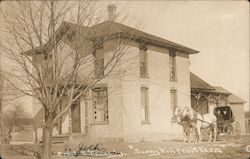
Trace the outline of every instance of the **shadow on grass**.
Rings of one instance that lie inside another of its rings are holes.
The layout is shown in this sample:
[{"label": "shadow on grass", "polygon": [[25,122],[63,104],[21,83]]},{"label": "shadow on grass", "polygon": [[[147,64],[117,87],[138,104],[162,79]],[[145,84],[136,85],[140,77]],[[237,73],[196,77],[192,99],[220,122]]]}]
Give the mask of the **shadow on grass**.
[{"label": "shadow on grass", "polygon": [[26,144],[22,145],[16,145],[12,147],[12,150],[23,155],[24,156],[30,156],[34,157],[38,159],[41,159],[41,155],[42,149],[40,145],[29,144]]}]

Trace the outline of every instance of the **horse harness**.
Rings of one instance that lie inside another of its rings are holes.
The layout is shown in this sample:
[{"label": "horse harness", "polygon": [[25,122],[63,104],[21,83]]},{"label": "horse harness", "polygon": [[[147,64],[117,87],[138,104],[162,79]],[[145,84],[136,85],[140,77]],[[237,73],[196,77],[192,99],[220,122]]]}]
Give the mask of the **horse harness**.
[{"label": "horse harness", "polygon": [[204,118],[203,114],[199,114],[202,116],[202,120],[200,119],[198,119],[198,116],[196,120],[198,120],[202,122],[201,125],[202,128],[203,123],[208,123],[206,124],[212,125],[213,123],[206,122],[204,119]]}]

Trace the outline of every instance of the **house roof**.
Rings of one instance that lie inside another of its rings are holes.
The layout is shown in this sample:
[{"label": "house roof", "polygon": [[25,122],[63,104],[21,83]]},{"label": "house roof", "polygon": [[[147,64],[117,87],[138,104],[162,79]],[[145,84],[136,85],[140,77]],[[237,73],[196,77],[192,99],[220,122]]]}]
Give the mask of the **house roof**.
[{"label": "house roof", "polygon": [[159,37],[145,32],[139,30],[120,23],[118,23],[111,21],[106,21],[104,22],[99,24],[92,27],[94,34],[98,36],[111,35],[113,35],[119,33],[124,33],[130,36],[131,36],[137,40],[142,40],[148,43],[155,45],[159,45],[163,47],[171,48],[186,52],[187,53],[192,54],[197,53],[199,52],[195,50],[179,44],[165,39]]},{"label": "house roof", "polygon": [[190,76],[191,88],[193,90],[197,90],[195,89],[200,90],[215,90],[215,88],[214,88],[209,84],[200,78],[196,75],[194,73],[190,72]]},{"label": "house roof", "polygon": [[[159,37],[139,30],[128,26],[123,24],[118,23],[111,21],[106,21],[101,23],[100,23],[91,27],[89,27],[81,26],[81,31],[83,32],[84,36],[90,38],[88,39],[95,38],[128,38],[132,40],[139,41],[148,44],[150,44],[166,48],[174,49],[180,51],[190,54],[194,54],[199,52],[198,51],[171,41],[164,39]],[[57,34],[56,38],[58,42],[62,38],[62,34],[66,34],[69,30],[71,31],[76,29],[77,25],[73,23],[65,22],[63,22],[61,26],[57,29]],[[45,48],[49,49],[50,44],[49,46],[50,40],[48,43],[44,45],[27,51],[22,54],[30,55],[30,54],[35,52],[36,53],[43,52]]]},{"label": "house roof", "polygon": [[231,94],[228,98],[228,102],[231,103],[246,103],[246,101],[245,101],[239,97],[234,94]]}]

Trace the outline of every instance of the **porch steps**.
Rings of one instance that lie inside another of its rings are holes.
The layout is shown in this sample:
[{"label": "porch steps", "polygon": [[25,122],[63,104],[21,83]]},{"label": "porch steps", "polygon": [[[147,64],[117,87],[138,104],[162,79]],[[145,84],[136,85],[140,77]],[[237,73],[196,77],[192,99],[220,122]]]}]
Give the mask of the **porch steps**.
[{"label": "porch steps", "polygon": [[81,141],[82,140],[86,140],[87,138],[87,136],[83,134],[74,134],[72,135],[73,139],[74,140]]},{"label": "porch steps", "polygon": [[[62,143],[68,143],[70,139],[69,135],[54,135],[52,138],[52,142],[53,144]],[[83,134],[73,134],[72,137],[72,141],[70,142],[74,142],[78,143],[83,142],[87,142],[87,136]]]},{"label": "porch steps", "polygon": [[68,141],[69,137],[69,135],[56,135],[52,136],[52,144],[61,143],[66,143]]}]

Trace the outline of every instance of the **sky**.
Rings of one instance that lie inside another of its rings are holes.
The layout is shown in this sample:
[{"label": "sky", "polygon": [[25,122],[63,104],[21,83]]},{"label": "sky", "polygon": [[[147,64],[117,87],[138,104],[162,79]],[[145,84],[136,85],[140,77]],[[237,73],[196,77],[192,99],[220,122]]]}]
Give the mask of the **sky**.
[{"label": "sky", "polygon": [[204,80],[212,85],[221,86],[240,97],[247,102],[245,105],[245,110],[249,110],[249,92],[250,90],[249,81],[249,1],[173,1],[151,0],[143,1],[139,0],[135,1],[127,1],[123,0],[119,1],[106,1],[103,5],[103,11],[108,3],[116,4],[121,15],[128,15],[125,23],[149,33],[200,51],[200,53],[190,56],[191,65],[190,70]]},{"label": "sky", "polygon": [[129,25],[134,26],[138,26],[144,31],[189,47],[190,47],[201,52],[190,56],[191,66],[191,71],[210,84],[214,86],[221,86],[238,96],[247,102],[245,105],[245,110],[249,110],[249,55],[249,1],[151,1],[133,1],[129,2],[121,1],[115,1],[111,3],[117,4],[119,10],[119,6],[123,6],[122,14],[127,14],[128,18],[126,20]]}]

